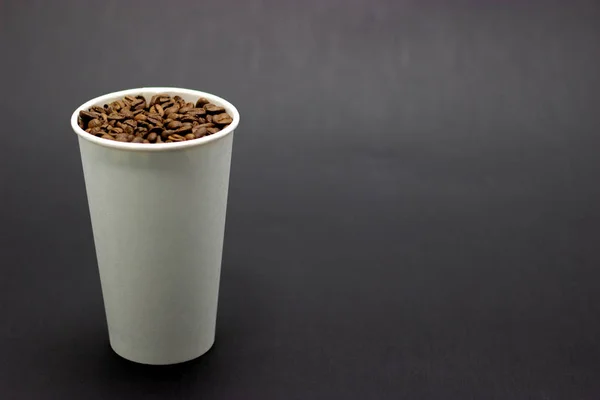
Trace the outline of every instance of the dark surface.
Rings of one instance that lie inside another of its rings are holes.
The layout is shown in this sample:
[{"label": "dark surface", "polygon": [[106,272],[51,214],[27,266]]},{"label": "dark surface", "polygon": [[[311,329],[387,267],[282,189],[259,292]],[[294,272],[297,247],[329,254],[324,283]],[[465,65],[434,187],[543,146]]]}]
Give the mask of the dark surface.
[{"label": "dark surface", "polygon": [[[2,154],[1,158],[0,397],[4,399],[493,399],[600,399],[600,160],[597,155],[600,143],[600,5],[593,2],[442,1],[228,1],[198,2],[44,1],[0,2]],[[196,362],[172,367],[144,367],[122,360],[110,351],[77,143],[69,125],[70,114],[80,103],[103,93],[145,85],[190,87],[220,94],[238,106],[243,118],[235,140],[216,346]]]}]

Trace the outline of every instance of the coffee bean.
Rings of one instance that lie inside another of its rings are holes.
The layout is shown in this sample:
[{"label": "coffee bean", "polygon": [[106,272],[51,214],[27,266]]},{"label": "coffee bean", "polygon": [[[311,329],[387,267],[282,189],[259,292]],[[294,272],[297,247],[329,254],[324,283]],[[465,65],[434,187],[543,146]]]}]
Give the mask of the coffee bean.
[{"label": "coffee bean", "polygon": [[193,109],[195,107],[188,105],[185,106],[179,109],[179,113],[181,114],[184,114]]},{"label": "coffee bean", "polygon": [[216,123],[222,125],[230,124],[232,122],[232,118],[226,113],[221,113],[223,114],[218,114],[213,116],[212,120]]},{"label": "coffee bean", "polygon": [[179,109],[180,109],[179,105],[174,105],[170,107],[169,107],[164,110],[165,114],[170,117],[171,114],[175,114],[178,113]]},{"label": "coffee bean", "polygon": [[88,121],[94,119],[101,118],[101,114],[96,112],[84,111],[80,111],[79,115],[82,119],[84,121]]},{"label": "coffee bean", "polygon": [[136,103],[136,98],[128,95],[124,97],[123,101],[127,107],[130,107],[135,101]]},{"label": "coffee bean", "polygon": [[108,119],[111,120],[122,120],[126,118],[122,115],[118,113],[112,113],[108,115]]},{"label": "coffee bean", "polygon": [[99,127],[103,124],[102,123],[99,119],[92,119],[92,120],[88,122],[88,127],[91,128]]},{"label": "coffee bean", "polygon": [[180,96],[170,96],[163,93],[154,95],[148,103],[142,95],[124,97],[102,106],[96,105],[87,110],[80,111],[78,118],[78,125],[88,133],[109,140],[137,143],[171,143],[192,140],[216,133],[233,122],[233,118],[225,112],[223,107],[210,103],[207,99],[201,98],[195,102],[187,102]]},{"label": "coffee bean", "polygon": [[172,121],[166,126],[170,129],[176,129],[181,127],[182,126],[182,122],[178,121]]},{"label": "coffee bean", "polygon": [[160,96],[157,94],[152,96],[150,101],[149,106],[153,106],[157,101]]},{"label": "coffee bean", "polygon": [[207,128],[204,126],[198,126],[194,128],[192,132],[195,136],[196,138],[200,138],[206,135],[207,133]]},{"label": "coffee bean", "polygon": [[199,108],[203,107],[205,105],[211,103],[205,98],[199,98],[196,103],[195,106]]},{"label": "coffee bean", "polygon": [[126,108],[122,109],[120,112],[121,116],[122,115],[126,118],[133,118],[134,116],[132,111]]},{"label": "coffee bean", "polygon": [[197,122],[198,120],[198,118],[192,115],[188,114],[187,114],[181,118],[181,121],[186,122]]},{"label": "coffee bean", "polygon": [[215,104],[210,103],[204,105],[204,109],[205,109],[207,113],[214,114],[221,113],[225,111],[225,110],[223,107],[215,105]]},{"label": "coffee bean", "polygon": [[197,116],[202,116],[206,114],[206,111],[202,108],[193,108],[188,111],[187,110],[187,114]]},{"label": "coffee bean", "polygon": [[171,106],[175,105],[175,101],[174,103],[172,100],[165,103],[163,103],[162,102],[161,107],[166,110],[168,108],[173,107]]}]

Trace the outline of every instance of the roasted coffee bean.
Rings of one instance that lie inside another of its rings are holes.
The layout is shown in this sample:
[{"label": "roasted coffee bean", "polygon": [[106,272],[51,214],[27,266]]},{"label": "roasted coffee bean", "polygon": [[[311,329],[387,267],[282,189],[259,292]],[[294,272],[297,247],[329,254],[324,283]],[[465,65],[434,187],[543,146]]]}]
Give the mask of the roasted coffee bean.
[{"label": "roasted coffee bean", "polygon": [[168,107],[169,108],[176,104],[172,101],[169,101],[165,103],[160,104],[162,105],[161,106],[165,111]]},{"label": "roasted coffee bean", "polygon": [[174,105],[170,107],[169,107],[164,110],[165,114],[170,117],[171,114],[175,114],[178,113],[180,108],[179,105]]},{"label": "roasted coffee bean", "polygon": [[160,115],[153,113],[149,113],[147,116],[147,120],[148,122],[153,124],[156,125],[162,124],[162,118]]},{"label": "roasted coffee bean", "polygon": [[213,116],[212,121],[220,125],[224,125],[229,124],[232,122],[232,118],[226,113],[221,113],[223,114],[218,114]]},{"label": "roasted coffee bean", "polygon": [[94,119],[101,118],[101,114],[96,112],[86,111],[80,111],[79,115],[83,121],[88,121]]},{"label": "roasted coffee bean", "polygon": [[112,113],[108,115],[108,119],[111,120],[122,120],[126,117],[118,113]]},{"label": "roasted coffee bean", "polygon": [[133,118],[134,116],[134,115],[132,111],[126,108],[122,109],[120,112],[121,116],[122,115],[126,118]]},{"label": "roasted coffee bean", "polygon": [[182,126],[182,122],[178,121],[171,121],[167,126],[167,128],[172,129],[177,129],[181,127]]},{"label": "roasted coffee bean", "polygon": [[205,105],[210,103],[210,101],[205,98],[199,98],[196,103],[195,106],[199,108],[203,107]]},{"label": "roasted coffee bean", "polygon": [[80,111],[78,118],[78,125],[88,133],[109,140],[137,143],[168,143],[192,140],[216,133],[233,122],[233,118],[225,112],[223,107],[210,103],[207,99],[201,98],[195,102],[187,102],[180,96],[172,96],[162,93],[154,95],[148,103],[142,95],[126,96],[122,99],[111,102],[102,106],[96,105],[87,110]]},{"label": "roasted coffee bean", "polygon": [[198,120],[198,118],[188,113],[189,114],[187,114],[181,118],[181,121],[186,122],[197,122]]},{"label": "roasted coffee bean", "polygon": [[130,107],[135,101],[136,103],[136,98],[128,95],[124,97],[123,101],[127,107]]},{"label": "roasted coffee bean", "polygon": [[198,126],[194,128],[192,132],[195,136],[196,138],[200,138],[206,135],[207,133],[207,128],[203,126]]},{"label": "roasted coffee bean", "polygon": [[206,111],[202,108],[193,108],[188,111],[187,112],[188,115],[200,116],[204,116],[206,113]]},{"label": "roasted coffee bean", "polygon": [[157,95],[153,95],[151,98],[150,103],[147,105],[151,106],[155,104],[159,97],[158,93]]},{"label": "roasted coffee bean", "polygon": [[102,123],[99,119],[92,119],[92,120],[88,122],[88,127],[91,128],[99,127],[103,124]]},{"label": "roasted coffee bean", "polygon": [[99,106],[92,106],[90,109],[90,111],[95,112],[101,114],[105,112],[104,108]]},{"label": "roasted coffee bean", "polygon": [[215,105],[215,104],[210,103],[204,105],[204,109],[205,109],[207,113],[214,114],[221,113],[225,111],[225,110],[223,107]]},{"label": "roasted coffee bean", "polygon": [[188,105],[185,106],[179,109],[179,113],[181,114],[184,114],[193,109],[195,107]]}]

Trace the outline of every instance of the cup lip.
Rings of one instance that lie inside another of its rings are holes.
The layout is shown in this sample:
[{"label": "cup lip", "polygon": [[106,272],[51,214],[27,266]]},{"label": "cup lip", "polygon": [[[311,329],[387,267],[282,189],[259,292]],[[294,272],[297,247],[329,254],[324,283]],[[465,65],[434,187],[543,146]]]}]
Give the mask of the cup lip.
[{"label": "cup lip", "polygon": [[[238,110],[228,101],[218,96],[205,92],[196,90],[173,87],[140,87],[113,92],[96,97],[84,103],[75,110],[71,117],[71,125],[73,130],[79,137],[96,144],[108,148],[128,151],[147,152],[155,152],[179,150],[204,145],[220,139],[234,132],[239,123],[240,117]],[[222,130],[214,134],[197,139],[188,141],[173,143],[148,144],[140,143],[120,142],[99,138],[81,129],[78,124],[79,111],[87,110],[94,105],[102,105],[108,103],[108,100],[117,97],[124,97],[128,95],[155,95],[153,94],[166,93],[173,95],[184,95],[198,97],[205,97],[213,103],[224,107],[229,114],[233,117],[232,123]]]}]

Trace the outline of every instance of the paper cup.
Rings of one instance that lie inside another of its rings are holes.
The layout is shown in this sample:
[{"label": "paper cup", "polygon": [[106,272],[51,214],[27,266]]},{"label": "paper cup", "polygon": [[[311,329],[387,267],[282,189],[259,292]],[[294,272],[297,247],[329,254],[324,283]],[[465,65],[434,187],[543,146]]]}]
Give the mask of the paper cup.
[{"label": "paper cup", "polygon": [[[237,109],[222,98],[199,91],[175,88],[152,87],[127,90],[100,96],[81,105],[71,116],[72,128],[78,136],[111,346],[118,355],[135,362],[160,365],[184,362],[201,356],[214,344],[218,294],[233,136],[240,119]],[[148,101],[156,93],[176,94],[193,103],[201,96],[222,107],[233,117],[233,122],[220,132],[200,139],[176,143],[152,144],[123,143],[98,138],[85,132],[77,125],[78,113],[95,105],[101,106],[128,95],[143,95]]]}]

